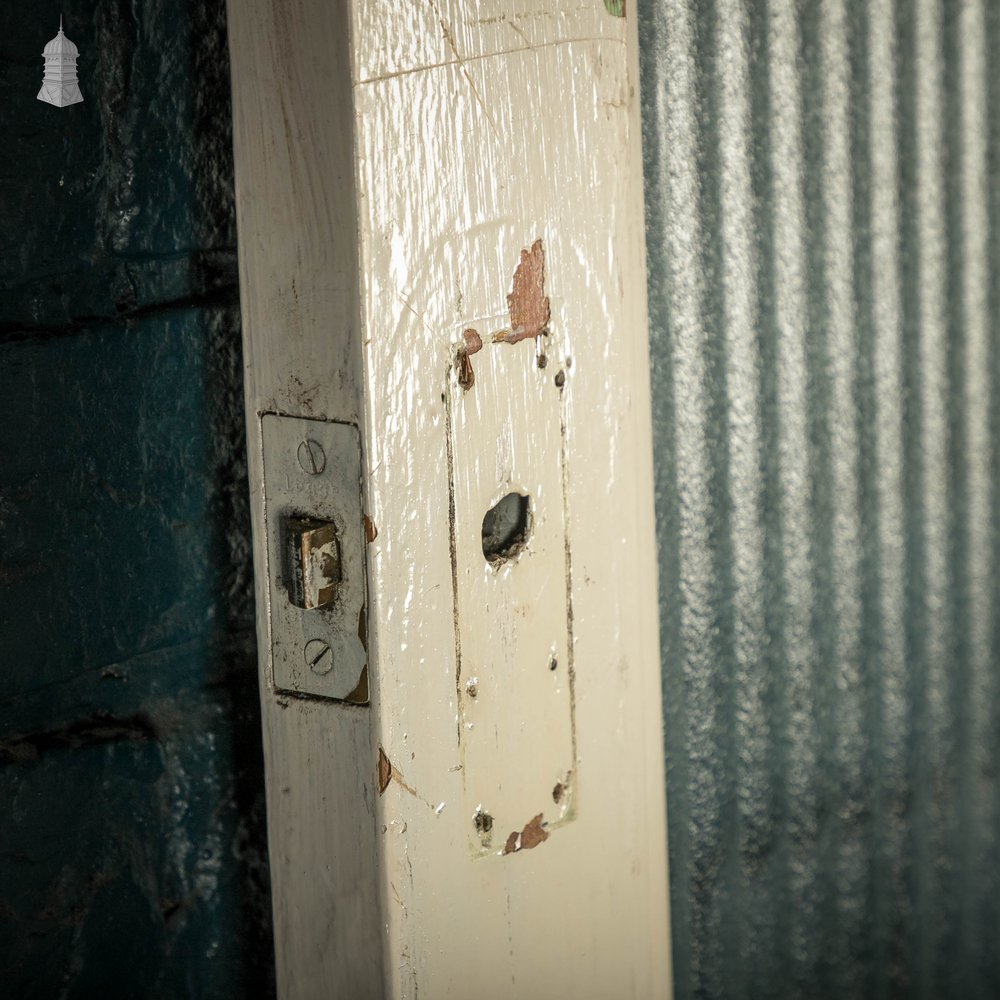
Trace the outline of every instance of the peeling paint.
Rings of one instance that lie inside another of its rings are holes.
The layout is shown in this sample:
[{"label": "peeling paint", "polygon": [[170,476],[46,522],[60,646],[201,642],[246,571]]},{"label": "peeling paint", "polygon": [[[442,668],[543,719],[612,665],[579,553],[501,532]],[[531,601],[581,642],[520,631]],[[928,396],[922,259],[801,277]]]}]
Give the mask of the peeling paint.
[{"label": "peeling paint", "polygon": [[493,334],[494,343],[515,343],[544,334],[550,319],[550,301],[544,294],[544,253],[541,239],[536,239],[529,250],[522,249],[519,263],[514,272],[511,293],[507,295],[507,300],[511,324],[510,329]]},{"label": "peeling paint", "polygon": [[369,515],[365,514],[363,517],[363,526],[366,543],[370,544],[378,537],[378,531],[373,518]]},{"label": "peeling paint", "polygon": [[544,829],[543,814],[538,814],[530,820],[520,832],[514,831],[509,834],[502,853],[506,855],[520,851],[534,848],[549,838],[549,832]]},{"label": "peeling paint", "polygon": [[521,849],[530,849],[534,847],[548,839],[549,835],[542,825],[542,814],[537,814],[525,827],[521,835]]},{"label": "peeling paint", "polygon": [[455,366],[458,373],[458,382],[463,390],[468,391],[474,385],[475,377],[470,358],[474,354],[482,349],[483,343],[478,331],[470,328],[463,332],[464,343],[459,349],[456,357]]}]

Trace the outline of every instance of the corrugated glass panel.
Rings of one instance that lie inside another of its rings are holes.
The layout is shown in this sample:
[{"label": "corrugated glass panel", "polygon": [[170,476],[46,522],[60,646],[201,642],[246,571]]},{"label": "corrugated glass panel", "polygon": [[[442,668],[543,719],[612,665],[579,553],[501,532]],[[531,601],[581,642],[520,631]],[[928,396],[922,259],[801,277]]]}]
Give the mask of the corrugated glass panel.
[{"label": "corrugated glass panel", "polygon": [[1000,61],[1000,5],[989,0],[772,0],[651,0],[640,4],[652,351],[675,985],[677,998],[858,997],[994,998],[1000,995],[1000,800],[996,777],[1000,736],[1000,635],[996,613],[1000,565],[1000,359],[996,325],[1000,309]]}]

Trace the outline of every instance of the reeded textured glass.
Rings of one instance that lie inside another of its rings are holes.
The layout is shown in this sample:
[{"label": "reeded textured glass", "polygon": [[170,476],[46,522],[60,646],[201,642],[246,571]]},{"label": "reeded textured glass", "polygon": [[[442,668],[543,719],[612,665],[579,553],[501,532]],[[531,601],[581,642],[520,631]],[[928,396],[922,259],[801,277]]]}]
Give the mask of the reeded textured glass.
[{"label": "reeded textured glass", "polygon": [[1000,5],[989,0],[648,1],[639,5],[642,71],[673,935],[676,996],[683,998],[858,997],[994,998],[1000,995],[1000,664],[997,614],[1000,559],[1000,348],[1000,60]]}]

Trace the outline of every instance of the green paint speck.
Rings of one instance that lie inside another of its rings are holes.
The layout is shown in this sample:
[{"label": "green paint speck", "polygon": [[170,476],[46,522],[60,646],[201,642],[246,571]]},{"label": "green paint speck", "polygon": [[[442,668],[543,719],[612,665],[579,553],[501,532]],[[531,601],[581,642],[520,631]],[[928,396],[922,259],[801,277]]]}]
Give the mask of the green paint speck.
[{"label": "green paint speck", "polygon": [[609,13],[618,17],[625,17],[625,12],[626,0],[604,0],[605,6]]}]

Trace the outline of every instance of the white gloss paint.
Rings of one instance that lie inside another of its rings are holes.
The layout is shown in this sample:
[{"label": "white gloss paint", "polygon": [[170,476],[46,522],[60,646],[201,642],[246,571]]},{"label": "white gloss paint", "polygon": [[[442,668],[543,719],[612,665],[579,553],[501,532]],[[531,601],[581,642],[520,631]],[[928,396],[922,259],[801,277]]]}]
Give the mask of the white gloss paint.
[{"label": "white gloss paint", "polygon": [[[236,173],[269,832],[279,992],[283,998],[666,997],[670,992],[665,827],[635,22],[610,15],[601,0],[490,0],[341,0],[229,0]],[[353,423],[361,429],[363,506],[378,534],[367,546],[369,705],[288,696],[274,689],[269,645],[261,417],[264,412]],[[513,344],[491,341],[509,322],[506,300],[521,251],[541,239],[551,316],[547,335]],[[531,496],[532,524],[525,551],[496,569],[486,563],[479,544],[486,507],[512,489]],[[459,386],[455,359],[468,326],[482,335],[472,389]],[[490,837],[475,827],[477,811],[494,818]]]}]

